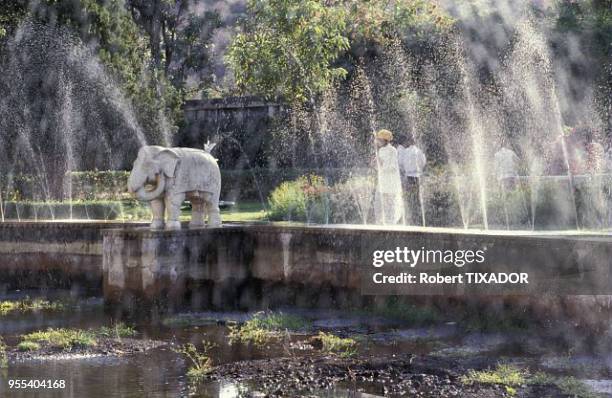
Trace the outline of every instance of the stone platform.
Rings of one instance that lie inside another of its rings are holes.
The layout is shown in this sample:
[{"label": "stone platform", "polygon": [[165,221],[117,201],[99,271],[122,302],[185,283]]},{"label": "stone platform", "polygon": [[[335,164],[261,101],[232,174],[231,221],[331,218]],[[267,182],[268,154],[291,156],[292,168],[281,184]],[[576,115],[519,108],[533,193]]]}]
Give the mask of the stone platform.
[{"label": "stone platform", "polygon": [[[543,234],[526,236],[516,233],[487,233],[450,230],[387,228],[355,226],[314,226],[271,224],[267,225],[228,225],[218,228],[171,231],[152,231],[142,228],[103,230],[103,264],[104,294],[107,302],[127,309],[153,305],[165,308],[187,308],[193,310],[208,308],[264,308],[288,305],[359,308],[378,299],[370,295],[372,286],[364,279],[364,270],[371,269],[371,250],[408,246],[412,248],[436,248],[452,250],[485,248],[487,261],[473,271],[494,272],[511,269],[534,273],[541,283],[528,294],[555,294],[560,292],[545,289],[548,281],[565,275],[570,283],[561,294],[612,294],[609,271],[612,259],[612,239],[606,236]],[[578,290],[571,290],[576,279],[586,280]],[[446,295],[459,295],[466,292],[446,290],[437,293]],[[375,291],[384,294],[401,293],[391,287],[386,291]],[[485,294],[503,294],[503,291],[489,290]],[[414,290],[413,294],[427,294],[431,292]]]},{"label": "stone platform", "polygon": [[[369,290],[362,271],[371,266],[371,250],[405,246],[446,249],[487,248],[487,262],[478,270],[491,272],[510,268],[532,272],[542,278],[566,275],[570,278],[582,277],[593,290],[565,294],[596,294],[611,295],[609,270],[612,262],[612,237],[604,234],[596,235],[554,232],[533,234],[517,232],[492,232],[446,229],[429,229],[383,228],[376,226],[318,226],[291,224],[229,224],[219,228],[172,231],[150,231],[143,223],[87,222],[0,222],[0,293],[14,289],[53,288],[87,289],[95,293],[103,291],[108,304],[117,304],[129,311],[152,305],[168,309],[183,308],[195,310],[207,308],[265,308],[292,305],[304,306],[360,308],[365,304],[385,298],[361,294]],[[549,292],[546,287],[533,293],[536,297]],[[385,294],[398,293],[389,287]],[[449,296],[461,292],[442,292]]]}]

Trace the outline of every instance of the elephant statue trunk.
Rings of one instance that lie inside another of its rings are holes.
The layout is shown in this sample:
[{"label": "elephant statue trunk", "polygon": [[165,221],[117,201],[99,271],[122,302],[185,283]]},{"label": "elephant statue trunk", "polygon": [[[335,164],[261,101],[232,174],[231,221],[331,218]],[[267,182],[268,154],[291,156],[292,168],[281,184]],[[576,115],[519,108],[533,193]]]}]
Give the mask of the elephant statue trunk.
[{"label": "elephant statue trunk", "polygon": [[151,190],[147,190],[145,185],[136,188],[134,192],[137,198],[142,201],[150,202],[162,196],[164,192],[166,183],[165,182],[165,177],[158,175],[155,188]]},{"label": "elephant statue trunk", "polygon": [[[167,148],[159,146],[144,146],[139,151],[128,181],[128,189],[140,200],[149,202],[151,206],[153,217],[151,228],[156,229],[181,229],[179,219],[181,205],[185,199],[190,200],[192,205],[192,217],[190,227],[201,227],[205,225],[204,218],[208,217],[208,226],[217,226],[221,224],[219,209],[219,199],[221,184],[221,177],[217,160],[207,151],[189,148]],[[147,188],[154,183],[155,187]]]}]

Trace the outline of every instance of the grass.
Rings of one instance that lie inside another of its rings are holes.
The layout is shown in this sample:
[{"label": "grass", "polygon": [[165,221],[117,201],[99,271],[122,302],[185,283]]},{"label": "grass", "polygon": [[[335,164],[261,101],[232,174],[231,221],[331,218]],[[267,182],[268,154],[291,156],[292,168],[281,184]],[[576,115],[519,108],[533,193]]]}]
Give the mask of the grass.
[{"label": "grass", "polygon": [[189,343],[185,344],[173,350],[187,358],[191,364],[187,372],[187,376],[191,379],[199,380],[209,373],[213,368],[213,362],[209,355],[210,351],[215,347],[215,344],[206,341],[202,341],[203,348],[200,352],[193,344]]},{"label": "grass", "polygon": [[91,331],[87,331],[78,329],[65,329],[63,328],[57,329],[50,328],[45,331],[38,331],[21,336],[23,342],[43,344],[52,348],[56,348],[64,350],[70,350],[74,348],[83,348],[92,347],[97,345],[95,334]]},{"label": "grass", "polygon": [[112,338],[131,337],[137,333],[133,328],[122,323],[118,323],[110,327],[104,327],[94,330],[71,329],[61,328],[56,329],[52,328],[42,331],[38,331],[21,336],[21,341],[18,346],[19,349],[28,350],[30,351],[40,349],[41,346],[64,350],[71,350],[74,348],[88,348],[98,345],[98,340],[102,338]]},{"label": "grass", "polygon": [[[246,202],[239,202],[231,208],[222,210],[221,213],[222,222],[237,222],[258,221],[267,220],[268,217],[264,207],[260,201],[248,201]],[[189,221],[191,218],[191,210],[184,208],[181,211],[180,219],[183,221]]]},{"label": "grass", "polygon": [[23,341],[19,343],[17,347],[19,351],[25,351],[23,352],[30,351],[36,351],[40,349],[40,344],[36,342],[32,341]]},{"label": "grass", "polygon": [[264,345],[274,338],[278,336],[280,332],[288,330],[296,331],[306,329],[310,327],[310,323],[301,317],[287,314],[270,312],[268,313],[258,313],[241,325],[229,327],[230,331],[229,336],[230,344],[236,342],[251,343],[257,346]]},{"label": "grass", "polygon": [[472,370],[461,378],[462,383],[469,385],[474,384],[494,384],[513,388],[525,384],[527,380],[527,372],[515,366],[503,364],[499,364],[495,369],[479,371]]},{"label": "grass", "polygon": [[60,311],[64,309],[64,305],[58,302],[51,302],[47,300],[38,298],[34,299],[26,298],[26,299],[14,301],[0,301],[0,317],[10,313],[17,312],[23,313],[41,311]]},{"label": "grass", "polygon": [[565,394],[570,397],[575,398],[597,398],[602,396],[595,393],[589,387],[579,380],[573,377],[564,377],[555,381],[555,385]]},{"label": "grass", "polygon": [[351,357],[357,353],[357,343],[354,339],[350,338],[342,338],[334,335],[330,333],[327,333],[320,331],[316,338],[320,340],[322,344],[322,350],[326,352],[331,353],[337,354],[343,357]]},{"label": "grass", "polygon": [[521,369],[515,366],[504,364],[498,364],[496,368],[492,370],[474,371],[473,369],[461,378],[462,383],[469,385],[474,384],[493,384],[503,386],[510,395],[516,395],[516,388],[522,385],[555,385],[566,396],[573,398],[597,398],[601,396],[592,391],[589,387],[579,380],[573,377],[556,377],[543,372],[538,372],[530,376],[526,369]]},{"label": "grass", "polygon": [[602,396],[592,391],[591,388],[586,385],[581,381],[573,377],[556,377],[543,372],[538,372],[528,379],[528,384],[535,385],[554,385],[558,387],[561,392],[569,397],[576,398],[598,398]]},{"label": "grass", "polygon": [[136,330],[132,327],[121,322],[109,327],[103,326],[96,331],[96,335],[100,337],[113,338],[131,337],[136,335]]},{"label": "grass", "polygon": [[235,222],[258,221],[267,220],[268,217],[264,207],[260,201],[256,201],[254,202],[246,202],[238,203],[232,208],[221,211],[222,222]]}]

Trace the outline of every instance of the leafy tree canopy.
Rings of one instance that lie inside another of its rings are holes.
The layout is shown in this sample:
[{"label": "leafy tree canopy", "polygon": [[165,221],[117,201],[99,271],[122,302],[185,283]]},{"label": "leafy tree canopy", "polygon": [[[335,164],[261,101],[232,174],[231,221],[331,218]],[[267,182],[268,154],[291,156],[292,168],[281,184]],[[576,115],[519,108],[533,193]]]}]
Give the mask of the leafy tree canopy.
[{"label": "leafy tree canopy", "polygon": [[268,97],[280,96],[291,102],[301,102],[310,101],[336,81],[348,75],[345,69],[337,65],[338,59],[355,45],[382,44],[393,39],[422,34],[450,26],[453,21],[440,12],[433,3],[425,0],[307,0],[249,0],[248,7],[250,18],[243,31],[236,36],[229,50],[227,61],[232,70],[239,89]]},{"label": "leafy tree canopy", "polygon": [[301,102],[312,99],[315,95],[329,86],[332,82],[345,76],[347,70],[333,65],[338,56],[349,48],[349,41],[346,35],[346,16],[343,8],[329,7],[321,0],[249,0],[248,7],[251,18],[244,31],[236,36],[229,50],[227,60],[234,72],[236,84],[239,88],[260,94],[268,98],[281,96],[288,100]]}]

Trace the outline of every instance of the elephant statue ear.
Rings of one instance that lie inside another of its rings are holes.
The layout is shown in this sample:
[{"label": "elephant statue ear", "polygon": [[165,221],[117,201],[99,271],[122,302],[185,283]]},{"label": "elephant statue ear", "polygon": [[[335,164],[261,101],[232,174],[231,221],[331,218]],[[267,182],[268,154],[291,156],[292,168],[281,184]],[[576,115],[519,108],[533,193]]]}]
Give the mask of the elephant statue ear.
[{"label": "elephant statue ear", "polygon": [[156,157],[160,165],[161,170],[166,177],[174,177],[175,170],[179,159],[179,156],[177,152],[171,149],[164,149],[158,153]]}]

